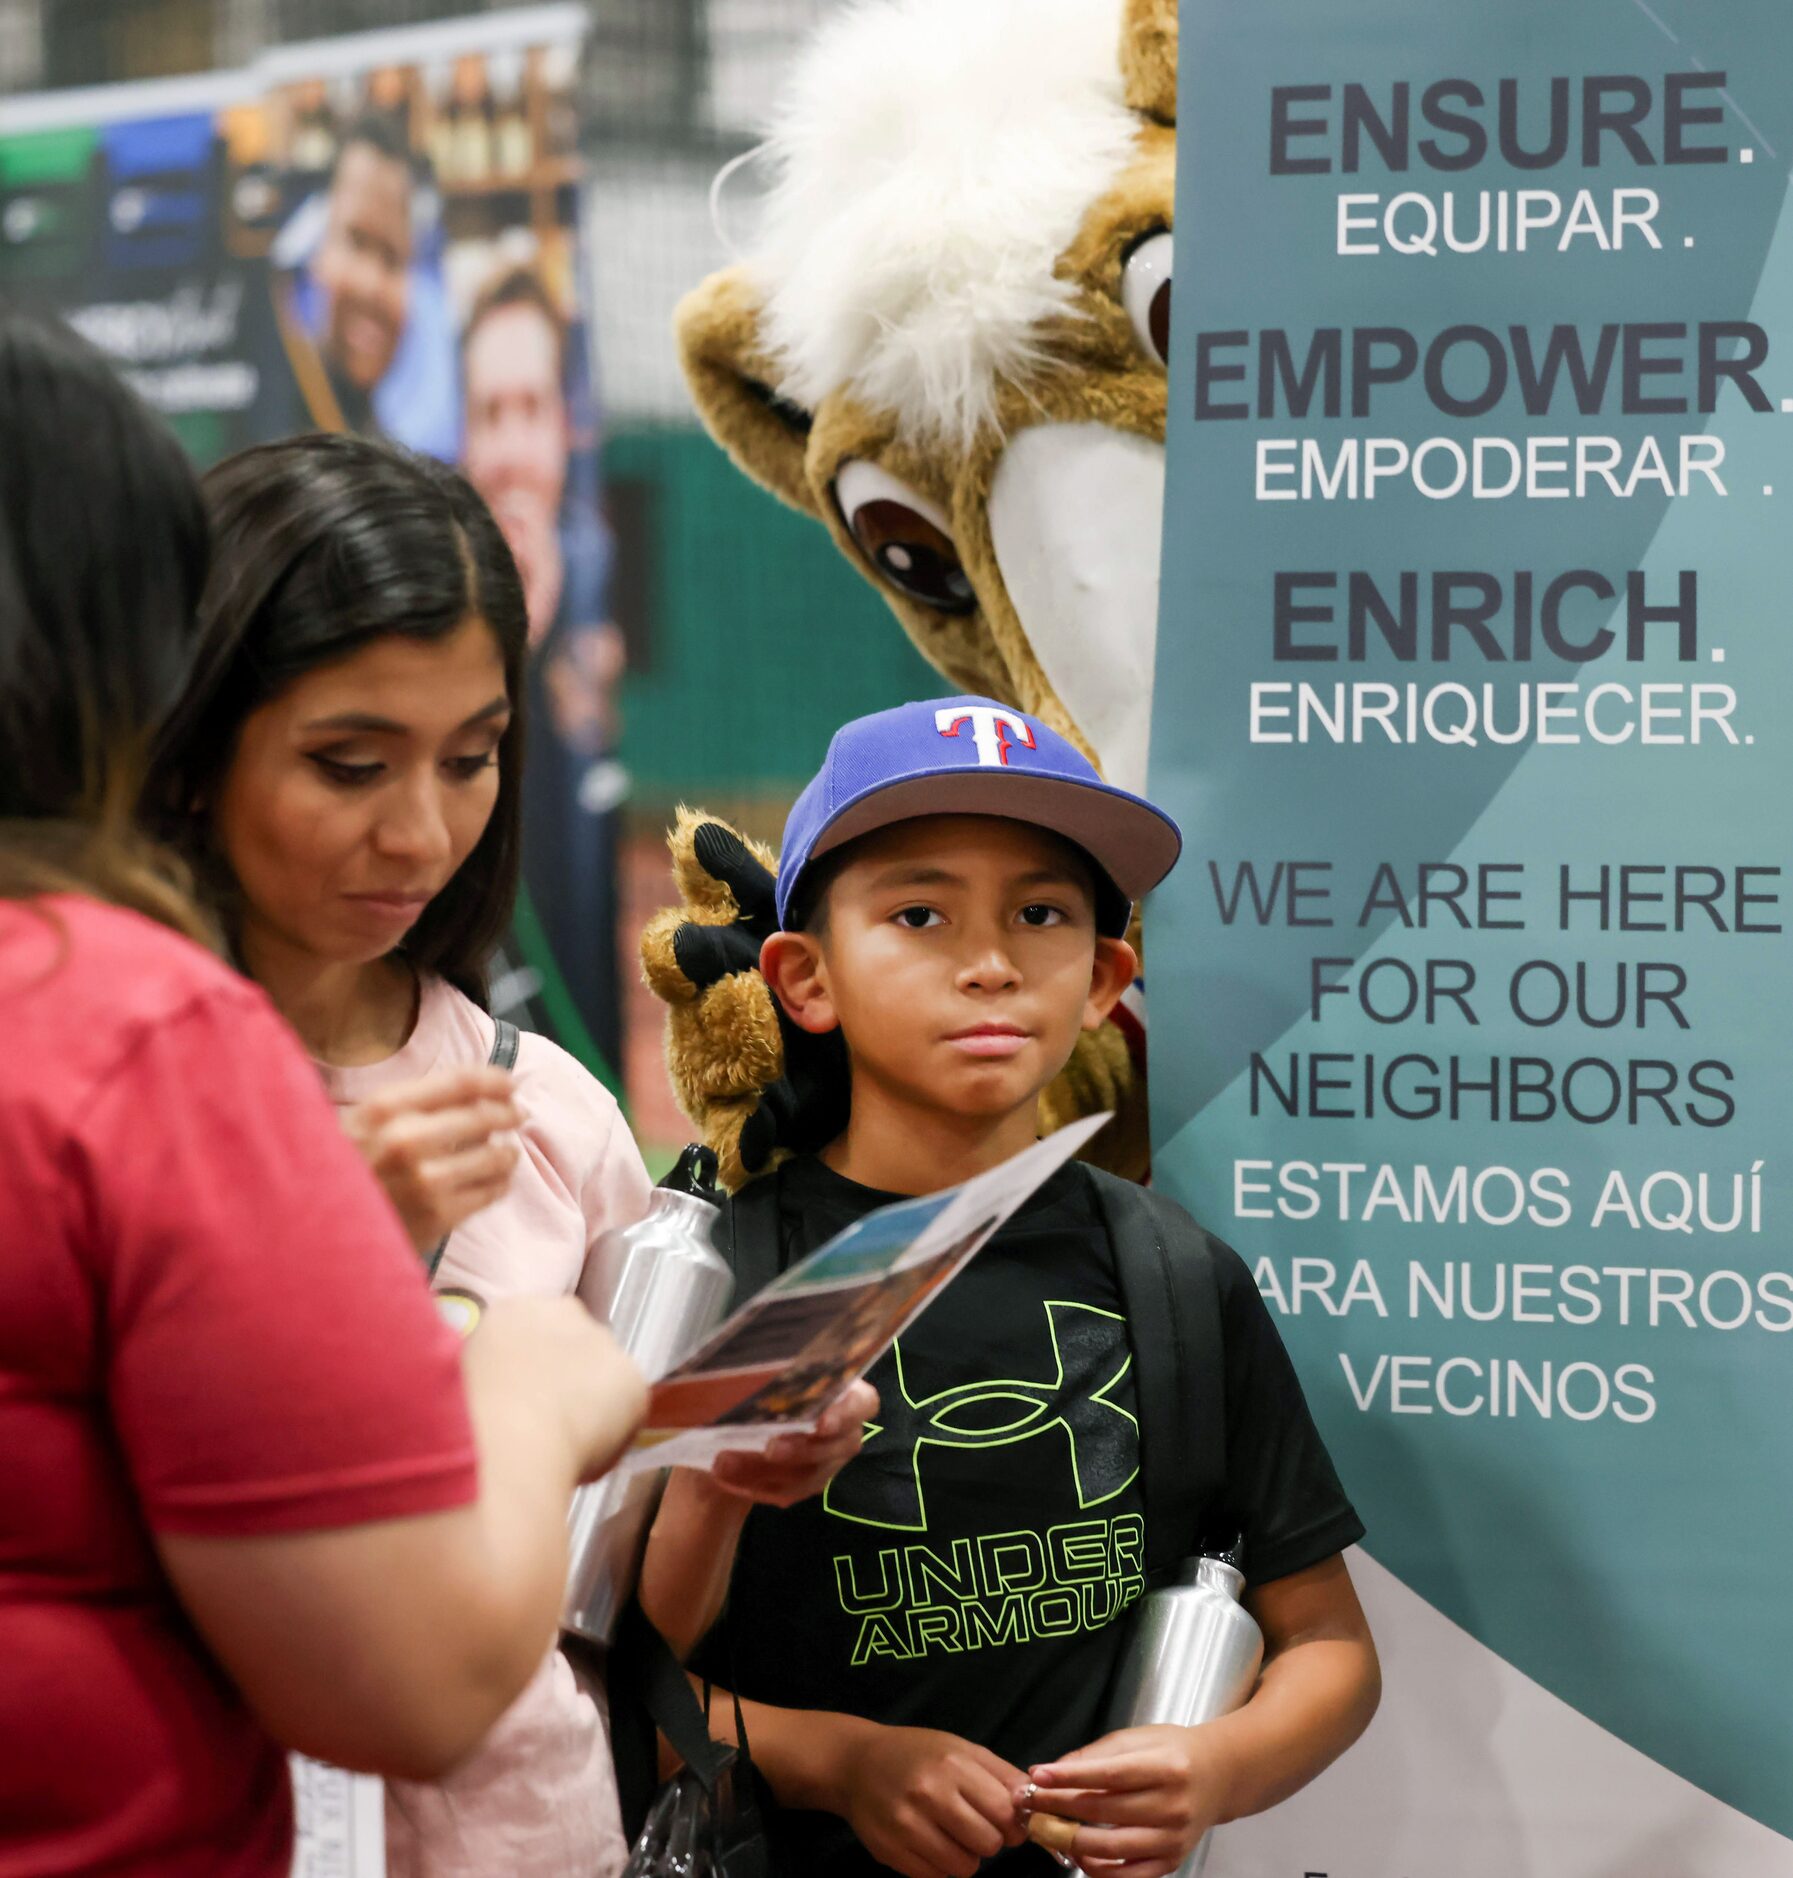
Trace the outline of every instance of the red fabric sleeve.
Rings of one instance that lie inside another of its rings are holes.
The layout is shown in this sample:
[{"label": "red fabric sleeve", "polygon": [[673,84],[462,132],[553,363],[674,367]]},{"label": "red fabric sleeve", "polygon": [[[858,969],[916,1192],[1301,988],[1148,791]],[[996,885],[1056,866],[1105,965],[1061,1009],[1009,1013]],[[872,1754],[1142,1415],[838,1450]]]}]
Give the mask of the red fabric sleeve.
[{"label": "red fabric sleeve", "polygon": [[313,1068],[260,993],[245,985],[215,989],[142,1032],[86,1112],[79,1129],[92,1230],[86,1234],[107,1343],[110,1405],[127,1464],[151,1529],[199,1535],[252,1535],[333,1527],[452,1508],[478,1496],[475,1451],[460,1380],[457,1336],[436,1315],[419,1262],[390,1207],[344,1135]]}]

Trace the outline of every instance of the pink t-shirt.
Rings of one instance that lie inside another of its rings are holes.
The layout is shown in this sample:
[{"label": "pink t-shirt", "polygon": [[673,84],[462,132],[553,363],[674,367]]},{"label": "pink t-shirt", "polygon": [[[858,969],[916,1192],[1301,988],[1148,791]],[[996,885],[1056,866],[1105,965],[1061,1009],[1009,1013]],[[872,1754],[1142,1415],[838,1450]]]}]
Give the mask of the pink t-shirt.
[{"label": "pink t-shirt", "polygon": [[[471,1758],[440,1782],[387,1784],[388,1878],[563,1878],[613,1878],[627,1860],[601,1702],[578,1688],[565,1659],[556,1650]],[[603,1231],[632,1223],[647,1207],[652,1184],[614,1099],[583,1067],[551,1041],[526,1031],[515,1064],[522,1158],[505,1197],[454,1230],[437,1271],[436,1287],[465,1289],[488,1301],[507,1296],[569,1294],[579,1281],[588,1254]],[[399,1052],[375,1065],[348,1068],[320,1065],[333,1101],[346,1107],[390,1084],[488,1061],[495,1034],[493,1019],[444,980],[426,978],[414,1032]]]}]

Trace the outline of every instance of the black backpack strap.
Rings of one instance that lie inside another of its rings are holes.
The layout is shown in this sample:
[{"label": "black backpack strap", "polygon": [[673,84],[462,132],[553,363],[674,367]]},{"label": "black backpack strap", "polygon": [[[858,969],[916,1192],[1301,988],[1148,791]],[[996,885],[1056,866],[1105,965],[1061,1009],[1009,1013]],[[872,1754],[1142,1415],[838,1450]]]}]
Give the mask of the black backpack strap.
[{"label": "black backpack strap", "polygon": [[1112,1246],[1135,1359],[1140,1418],[1148,1577],[1166,1571],[1188,1557],[1205,1537],[1205,1518],[1224,1486],[1226,1471],[1225,1384],[1218,1280],[1210,1236],[1179,1206],[1136,1184],[1089,1167],[1097,1203]]},{"label": "black backpack strap", "polygon": [[[509,1071],[515,1068],[520,1045],[520,1032],[517,1026],[507,1019],[495,1019],[494,1041],[488,1056],[488,1065]],[[449,1235],[444,1235],[426,1259],[426,1272],[429,1282],[434,1280],[449,1242]]]},{"label": "black backpack strap", "polygon": [[786,1262],[780,1226],[777,1175],[775,1171],[751,1181],[730,1196],[727,1211],[727,1255],[736,1281],[730,1309],[738,1309],[782,1273]]}]

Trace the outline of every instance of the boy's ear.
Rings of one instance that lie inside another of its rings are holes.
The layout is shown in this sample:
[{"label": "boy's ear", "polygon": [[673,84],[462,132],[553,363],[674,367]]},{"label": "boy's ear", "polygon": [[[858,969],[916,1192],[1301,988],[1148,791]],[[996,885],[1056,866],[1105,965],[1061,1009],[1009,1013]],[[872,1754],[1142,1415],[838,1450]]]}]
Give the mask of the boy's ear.
[{"label": "boy's ear", "polygon": [[761,339],[761,307],[744,267],[735,266],[711,275],[681,301],[673,318],[680,361],[701,421],[743,472],[791,506],[821,519],[804,469],[813,414],[776,393],[772,363]]},{"label": "boy's ear", "polygon": [[1138,955],[1126,940],[1099,936],[1097,940],[1090,995],[1085,1010],[1082,1028],[1093,1031],[1105,1021],[1122,995],[1133,982],[1138,970]]},{"label": "boy's ear", "polygon": [[802,1030],[818,1035],[837,1029],[839,1020],[827,985],[820,944],[812,934],[780,931],[769,936],[761,946],[760,972],[788,1018]]}]

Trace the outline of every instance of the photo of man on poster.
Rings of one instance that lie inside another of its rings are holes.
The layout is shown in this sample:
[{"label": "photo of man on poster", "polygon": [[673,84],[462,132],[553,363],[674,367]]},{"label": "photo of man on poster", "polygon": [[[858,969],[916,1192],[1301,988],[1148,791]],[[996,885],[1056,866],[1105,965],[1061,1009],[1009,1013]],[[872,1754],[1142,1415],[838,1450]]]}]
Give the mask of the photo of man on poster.
[{"label": "photo of man on poster", "polygon": [[527,268],[505,270],[477,296],[463,332],[464,468],[500,523],[523,577],[530,624],[529,747],[524,780],[523,880],[546,945],[597,1050],[613,1066],[619,1057],[615,932],[615,811],[624,781],[615,760],[615,691],[624,664],[621,631],[606,617],[612,541],[595,504],[568,487],[575,429],[567,400],[569,325],[541,276]]},{"label": "photo of man on poster", "polygon": [[373,395],[396,359],[408,319],[414,235],[414,178],[411,153],[400,132],[382,116],[369,114],[356,120],[341,137],[322,206],[322,230],[304,264],[277,271],[274,284],[283,341],[304,413],[295,427],[382,434]]}]

